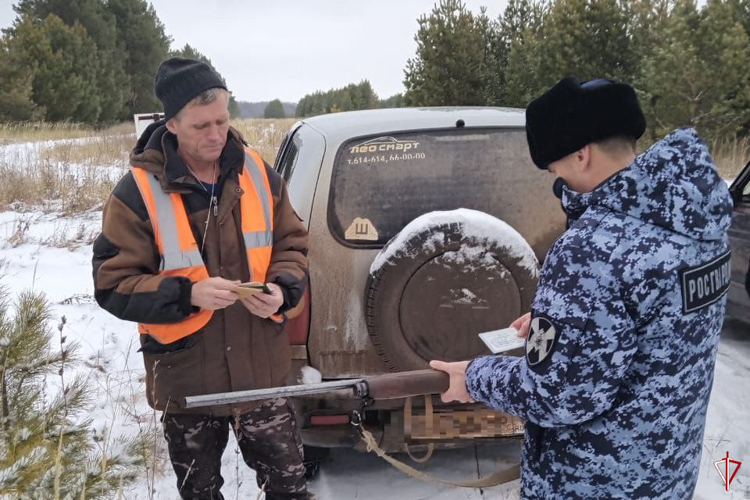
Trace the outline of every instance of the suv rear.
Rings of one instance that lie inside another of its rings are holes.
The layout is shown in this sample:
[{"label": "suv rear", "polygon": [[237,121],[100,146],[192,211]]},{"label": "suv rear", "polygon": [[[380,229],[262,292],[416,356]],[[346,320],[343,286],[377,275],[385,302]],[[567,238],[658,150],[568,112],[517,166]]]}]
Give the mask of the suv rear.
[{"label": "suv rear", "polygon": [[732,317],[744,322],[750,324],[750,210],[750,163],[748,163],[730,187],[730,192],[734,202],[734,208],[732,222],[729,232],[729,236],[732,253],[732,266],[730,287],[727,305],[727,314]]},{"label": "suv rear", "polygon": [[[310,279],[304,302],[291,313],[287,328],[297,368],[307,365],[317,370],[323,379],[359,378],[388,372],[426,368],[430,359],[453,361],[489,353],[476,334],[502,328],[530,309],[540,263],[565,226],[564,215],[552,193],[552,177],[536,169],[528,156],[523,110],[494,108],[427,108],[376,110],[331,114],[303,120],[293,125],[279,151],[274,167],[287,181],[292,204],[310,232]],[[468,438],[493,438],[522,435],[523,429],[518,419],[475,405],[444,405],[435,397],[433,415],[424,417],[425,401],[390,401],[363,407],[361,401],[333,395],[295,400],[304,444],[318,447],[355,446],[359,439],[350,423],[352,414],[362,412],[367,426],[389,451],[404,450],[404,443],[456,444]]]}]

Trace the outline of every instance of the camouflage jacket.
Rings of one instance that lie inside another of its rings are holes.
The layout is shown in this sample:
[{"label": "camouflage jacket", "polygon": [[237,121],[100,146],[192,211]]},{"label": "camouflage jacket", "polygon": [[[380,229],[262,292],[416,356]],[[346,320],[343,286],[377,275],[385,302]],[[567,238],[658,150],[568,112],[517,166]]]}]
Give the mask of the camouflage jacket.
[{"label": "camouflage jacket", "polygon": [[697,479],[706,414],[729,281],[729,249],[726,234],[731,222],[732,202],[725,182],[720,178],[704,143],[691,128],[673,132],[590,193],[580,194],[564,187],[562,196],[563,206],[571,219],[570,227],[552,246],[544,265],[532,308],[532,323],[524,357],[481,357],[471,362],[466,372],[467,386],[473,398],[527,420],[522,469],[522,496],[529,499],[690,499]]}]

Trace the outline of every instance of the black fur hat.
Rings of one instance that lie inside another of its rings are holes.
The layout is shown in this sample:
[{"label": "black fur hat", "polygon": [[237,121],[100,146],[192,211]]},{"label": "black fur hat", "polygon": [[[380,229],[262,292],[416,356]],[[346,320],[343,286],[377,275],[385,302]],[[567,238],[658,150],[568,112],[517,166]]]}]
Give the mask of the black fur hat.
[{"label": "black fur hat", "polygon": [[530,103],[526,111],[526,129],[529,148],[533,162],[541,169],[547,169],[550,164],[580,149],[587,144],[616,136],[627,136],[638,140],[646,130],[646,123],[633,87],[626,84],[603,79],[592,80],[581,83],[575,78],[568,77],[563,79],[541,96]]},{"label": "black fur hat", "polygon": [[185,105],[202,92],[211,88],[220,88],[227,89],[223,80],[207,63],[197,60],[173,57],[162,62],[156,73],[155,82],[155,93],[164,106],[165,120],[169,120],[177,114]]}]

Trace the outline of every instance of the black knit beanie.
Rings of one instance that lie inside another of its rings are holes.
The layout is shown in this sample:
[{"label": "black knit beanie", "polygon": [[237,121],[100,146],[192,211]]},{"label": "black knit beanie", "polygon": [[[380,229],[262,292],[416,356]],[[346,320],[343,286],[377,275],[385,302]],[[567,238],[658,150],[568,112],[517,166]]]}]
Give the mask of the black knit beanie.
[{"label": "black knit beanie", "polygon": [[547,169],[550,164],[580,149],[587,144],[618,136],[627,136],[636,140],[642,136],[646,128],[646,122],[633,87],[626,84],[600,79],[580,83],[577,79],[568,77],[563,79],[541,96],[529,104],[526,111],[526,129],[529,148],[533,162],[541,169]]},{"label": "black knit beanie", "polygon": [[219,75],[207,64],[198,60],[173,57],[162,62],[156,73],[154,86],[156,95],[164,106],[165,120],[171,119],[191,100],[202,92],[212,88],[221,88],[227,90],[225,83]]}]

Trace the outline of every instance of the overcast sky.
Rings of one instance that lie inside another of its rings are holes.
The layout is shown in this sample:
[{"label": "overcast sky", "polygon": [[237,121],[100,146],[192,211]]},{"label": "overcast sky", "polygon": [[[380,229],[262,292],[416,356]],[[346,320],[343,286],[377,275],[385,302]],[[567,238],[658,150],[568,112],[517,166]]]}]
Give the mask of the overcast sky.
[{"label": "overcast sky", "polygon": [[[227,81],[236,98],[247,101],[264,101],[277,98],[295,103],[305,94],[318,90],[327,90],[368,79],[381,99],[403,91],[403,71],[407,60],[415,55],[416,47],[414,36],[417,30],[417,19],[421,14],[430,12],[437,0],[151,0],[152,4],[173,41],[173,49],[188,43],[207,56]],[[464,0],[473,13],[479,13],[480,6],[487,5],[489,17],[496,18],[504,10],[507,0]],[[12,6],[17,0],[0,0],[0,28],[11,25],[15,16]]]}]

